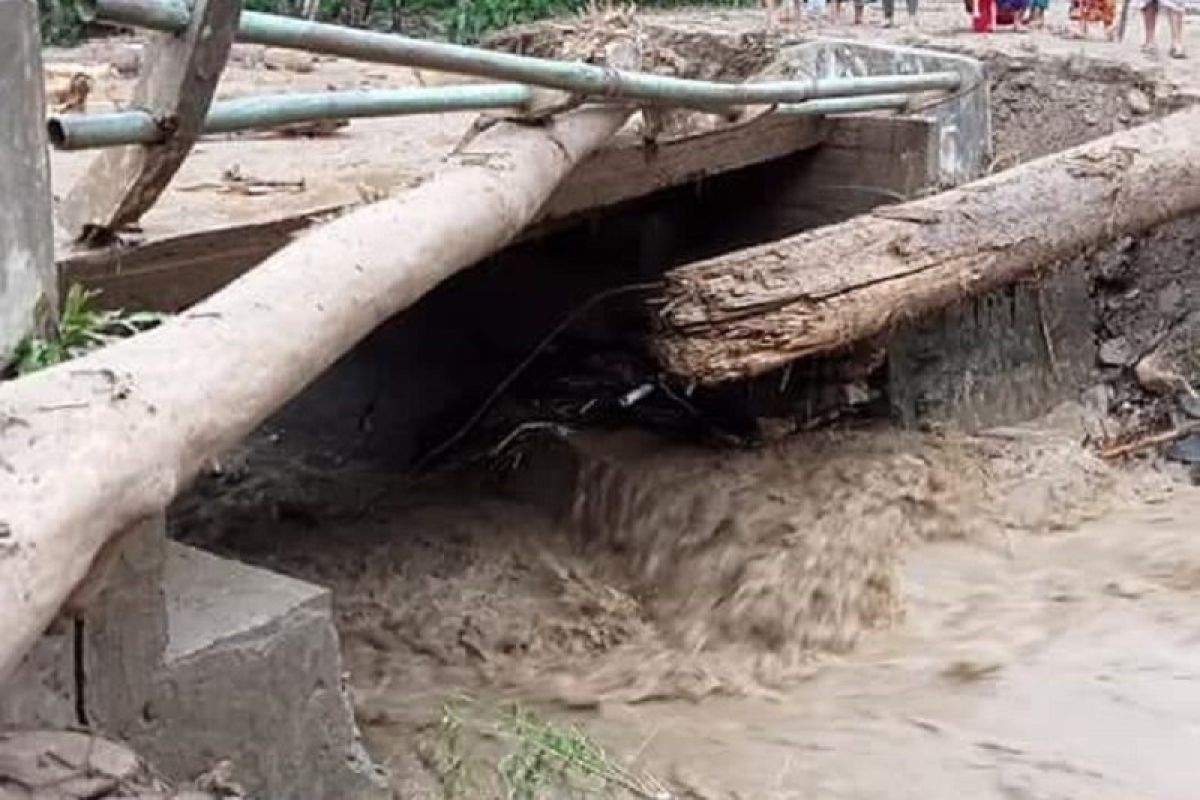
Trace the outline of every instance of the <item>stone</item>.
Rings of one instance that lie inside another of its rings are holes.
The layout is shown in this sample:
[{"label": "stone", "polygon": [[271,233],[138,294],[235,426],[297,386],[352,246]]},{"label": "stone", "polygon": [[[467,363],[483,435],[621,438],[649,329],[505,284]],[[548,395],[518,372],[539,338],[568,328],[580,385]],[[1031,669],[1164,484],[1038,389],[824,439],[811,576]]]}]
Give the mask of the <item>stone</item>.
[{"label": "stone", "polygon": [[1122,367],[1130,365],[1135,359],[1136,355],[1128,340],[1123,336],[1118,336],[1101,342],[1097,353],[1099,361],[1103,366]]},{"label": "stone", "polygon": [[316,57],[312,54],[307,52],[277,48],[267,48],[263,53],[263,65],[270,70],[288,71],[298,73],[312,73],[316,67]]},{"label": "stone", "polygon": [[1142,388],[1148,392],[1158,395],[1168,395],[1185,389],[1187,384],[1174,360],[1164,350],[1151,353],[1139,360],[1135,368],[1135,375]]},{"label": "stone", "polygon": [[1135,87],[1129,89],[1126,95],[1126,102],[1131,112],[1136,115],[1148,115],[1152,110],[1152,102],[1149,96],[1143,91]]},{"label": "stone", "polygon": [[140,726],[127,731],[127,740],[168,776],[182,781],[219,767],[251,795],[281,800],[388,798],[383,775],[373,764],[361,743],[343,683],[340,652],[328,589],[168,542],[163,584],[167,608],[167,642],[160,679],[150,701],[142,709]]},{"label": "stone", "polygon": [[1192,434],[1174,442],[1167,448],[1166,457],[1171,460],[1190,465],[1200,465],[1200,435]]},{"label": "stone", "polygon": [[1159,312],[1165,315],[1174,316],[1183,310],[1183,305],[1185,300],[1183,286],[1177,281],[1173,281],[1159,291],[1156,300],[1156,304]]},{"label": "stone", "polygon": [[52,633],[47,633],[16,669],[15,673],[0,686],[0,727],[45,727],[59,728],[78,724],[76,708],[75,657],[73,626],[66,625]]}]

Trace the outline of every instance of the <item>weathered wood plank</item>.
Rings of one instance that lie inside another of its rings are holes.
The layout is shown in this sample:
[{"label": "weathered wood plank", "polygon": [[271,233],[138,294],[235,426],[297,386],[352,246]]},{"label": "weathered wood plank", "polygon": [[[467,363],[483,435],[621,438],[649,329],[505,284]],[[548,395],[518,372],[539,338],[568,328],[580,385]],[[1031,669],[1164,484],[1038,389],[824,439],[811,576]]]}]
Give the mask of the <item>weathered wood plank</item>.
[{"label": "weathered wood plank", "polygon": [[821,143],[830,126],[829,121],[817,118],[771,115],[746,122],[661,142],[654,148],[646,148],[639,142],[628,142],[599,151],[581,165],[551,198],[538,220],[542,224],[638,197],[695,180],[769,161],[812,148]]},{"label": "weathered wood plank", "polygon": [[[773,117],[662,142],[655,150],[646,151],[638,140],[625,140],[598,152],[578,167],[548,201],[535,223],[522,236],[529,238],[586,213],[699,179],[782,157],[817,146],[832,126],[813,118]],[[349,207],[325,207],[267,222],[164,237],[133,246],[112,246],[63,254],[58,261],[62,285],[77,282],[104,291],[104,303],[119,306],[179,310],[214,292],[287,243],[297,233],[321,218],[338,214]]]},{"label": "weathered wood plank", "polygon": [[129,146],[102,151],[58,207],[59,221],[70,234],[91,242],[108,238],[112,232],[135,222],[153,205],[185,159],[200,134],[236,32],[241,9],[241,0],[194,0],[190,26],[181,34],[155,34],[147,44],[143,69],[131,105],[151,112],[170,133],[164,143],[150,146]]}]

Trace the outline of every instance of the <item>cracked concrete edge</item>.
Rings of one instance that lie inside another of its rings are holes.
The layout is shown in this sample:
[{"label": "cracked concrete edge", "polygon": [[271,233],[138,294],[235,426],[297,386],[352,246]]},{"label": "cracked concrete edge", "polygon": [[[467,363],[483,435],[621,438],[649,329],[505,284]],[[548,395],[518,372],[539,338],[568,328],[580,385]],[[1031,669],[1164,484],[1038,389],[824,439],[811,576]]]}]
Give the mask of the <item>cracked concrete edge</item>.
[{"label": "cracked concrete edge", "polygon": [[0,207],[6,210],[0,217],[0,368],[10,360],[19,341],[40,323],[39,315],[54,308],[56,273],[54,262],[48,151],[43,124],[45,109],[37,3],[33,0],[0,0],[0,81],[0,162]]}]

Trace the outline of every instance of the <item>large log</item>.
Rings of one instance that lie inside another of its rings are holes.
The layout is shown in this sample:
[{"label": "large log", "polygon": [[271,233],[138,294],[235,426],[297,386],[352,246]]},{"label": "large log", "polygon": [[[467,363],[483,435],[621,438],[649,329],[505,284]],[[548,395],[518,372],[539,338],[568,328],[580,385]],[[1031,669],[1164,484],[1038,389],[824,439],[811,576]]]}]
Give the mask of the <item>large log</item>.
[{"label": "large log", "polygon": [[426,183],[392,199],[361,208],[307,234],[211,298],[155,330],[55,368],[0,385],[0,684],[112,546],[115,536],[162,510],[203,465],[237,442],[380,323],[407,306],[450,275],[482,259],[521,233],[571,169],[623,126],[629,112],[616,106],[583,109],[539,126],[503,125],[487,133]]},{"label": "large log", "polygon": [[655,346],[668,371],[708,384],[758,375],[802,357],[839,351],[858,341],[881,335],[906,322],[943,309],[961,298],[1041,275],[1066,259],[1121,236],[1140,233],[1171,220],[1200,212],[1200,109],[1194,109],[1066,151],[925,199],[884,207],[845,222],[679,268],[667,275],[662,333]]}]

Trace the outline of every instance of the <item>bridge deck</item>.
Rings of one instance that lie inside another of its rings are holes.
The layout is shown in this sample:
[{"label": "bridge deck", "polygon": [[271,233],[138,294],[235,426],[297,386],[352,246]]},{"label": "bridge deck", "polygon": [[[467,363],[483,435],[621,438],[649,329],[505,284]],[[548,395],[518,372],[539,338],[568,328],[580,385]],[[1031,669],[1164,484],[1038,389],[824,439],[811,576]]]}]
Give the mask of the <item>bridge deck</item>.
[{"label": "bridge deck", "polygon": [[[448,114],[418,117],[358,120],[329,136],[290,139],[268,134],[202,140],[157,205],[145,216],[141,230],[115,247],[87,251],[59,241],[58,262],[62,283],[80,282],[103,290],[106,304],[179,309],[214,291],[288,242],[298,231],[365,199],[375,198],[428,177],[469,126],[473,114]],[[654,150],[646,150],[632,129],[578,170],[551,200],[543,219],[545,225],[697,179],[785,156],[818,145],[826,127],[815,119],[774,117],[664,140]],[[221,97],[269,90],[397,86],[415,82],[409,69],[363,66],[337,59],[312,61],[309,73],[233,60],[221,87]],[[54,153],[54,191],[61,197],[86,167],[94,152]],[[120,104],[132,81],[104,80],[92,96]],[[95,102],[88,110],[104,110],[104,102]],[[229,175],[241,175],[242,181],[225,180]]]}]

